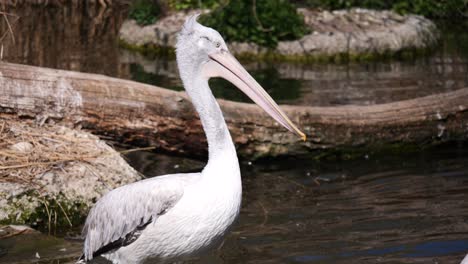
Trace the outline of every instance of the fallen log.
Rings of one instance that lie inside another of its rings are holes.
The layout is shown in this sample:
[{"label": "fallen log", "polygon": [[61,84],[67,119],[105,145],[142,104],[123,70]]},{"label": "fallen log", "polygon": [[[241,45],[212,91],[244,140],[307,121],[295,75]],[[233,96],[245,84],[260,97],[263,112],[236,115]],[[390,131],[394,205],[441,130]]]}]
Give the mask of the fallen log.
[{"label": "fallen log", "polygon": [[[206,154],[206,140],[196,113],[185,93],[172,91],[144,84],[98,75],[50,69],[0,62],[0,115],[15,115],[21,118],[35,118],[39,123],[56,122],[71,127],[81,127],[106,139],[137,146],[156,146],[157,150],[193,156],[202,156]],[[288,116],[304,130],[308,136],[307,142],[303,142],[280,126],[256,105],[219,100],[223,112],[240,155],[249,158],[292,154],[319,153],[324,150],[376,148],[389,145],[438,143],[450,140],[466,140],[468,136],[468,87],[456,91],[386,104],[363,106],[315,107],[293,106],[282,106]]]}]

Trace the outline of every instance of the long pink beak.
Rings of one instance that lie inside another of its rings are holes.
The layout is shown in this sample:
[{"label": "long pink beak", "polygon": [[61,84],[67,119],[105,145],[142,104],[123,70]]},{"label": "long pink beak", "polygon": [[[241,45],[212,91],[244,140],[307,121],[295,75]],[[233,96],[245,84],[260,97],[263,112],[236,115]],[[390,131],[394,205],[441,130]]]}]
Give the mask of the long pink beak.
[{"label": "long pink beak", "polygon": [[203,66],[203,73],[207,78],[216,77],[221,77],[231,82],[262,108],[279,123],[292,132],[297,134],[302,140],[306,141],[306,135],[297,128],[262,87],[258,83],[242,66],[228,51],[223,50],[223,51],[208,55],[212,59]]}]

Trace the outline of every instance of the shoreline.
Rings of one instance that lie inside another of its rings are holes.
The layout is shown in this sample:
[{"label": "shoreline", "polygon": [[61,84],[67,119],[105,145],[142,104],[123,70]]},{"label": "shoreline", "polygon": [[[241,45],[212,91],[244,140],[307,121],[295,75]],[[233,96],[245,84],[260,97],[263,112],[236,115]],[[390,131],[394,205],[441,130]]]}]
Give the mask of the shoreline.
[{"label": "shoreline", "polygon": [[[391,11],[380,11],[357,8],[348,10],[328,11],[318,11],[301,8],[297,11],[303,15],[306,23],[312,32],[298,40],[290,41],[280,41],[277,47],[273,50],[250,43],[233,42],[228,44],[230,51],[241,59],[272,61],[285,61],[302,63],[319,62],[331,62],[364,61],[394,58],[412,58],[429,52],[438,43],[439,33],[435,23],[421,16],[415,15],[399,15]],[[119,32],[119,41],[121,47],[148,55],[164,55],[173,56],[177,33],[187,16],[197,13],[204,13],[208,11],[192,10],[188,12],[178,12],[159,20],[154,24],[141,27],[133,20],[125,20]]]}]

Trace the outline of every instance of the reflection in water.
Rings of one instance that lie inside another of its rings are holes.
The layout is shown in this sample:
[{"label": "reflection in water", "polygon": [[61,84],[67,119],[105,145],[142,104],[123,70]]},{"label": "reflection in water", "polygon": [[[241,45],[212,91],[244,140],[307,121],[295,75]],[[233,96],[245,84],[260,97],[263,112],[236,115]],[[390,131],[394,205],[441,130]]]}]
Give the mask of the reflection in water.
[{"label": "reflection in water", "polygon": [[[461,38],[468,36],[468,32],[456,36],[448,35],[442,45],[432,56],[420,58],[414,61],[393,61],[357,64],[323,64],[301,65],[286,63],[245,63],[246,67],[262,85],[278,102],[286,104],[321,106],[341,105],[352,104],[365,105],[385,103],[456,90],[468,86],[468,56],[462,53],[468,46],[459,45],[451,46]],[[178,78],[176,65],[175,61],[170,60],[162,66],[161,61],[151,61],[137,54],[124,52],[122,56],[127,63],[141,65],[140,70],[154,77],[149,83],[159,86],[181,89],[182,85]],[[234,91],[228,82],[217,82],[216,89],[226,90],[216,95],[220,97],[238,101],[249,100]]]},{"label": "reflection in water", "polygon": [[[298,80],[281,78],[275,67],[270,67],[251,71],[252,76],[258,81],[275,100],[294,100],[300,97],[300,90],[301,82]],[[172,90],[181,91],[184,89],[181,81],[173,75],[164,75],[152,73],[152,71],[146,71],[143,65],[136,63],[130,64],[131,79],[139,82],[151,84],[157,84]],[[251,102],[251,100],[236,87],[224,79],[215,78],[210,80],[210,87],[215,97],[242,102]],[[178,72],[175,68],[176,65],[174,61],[173,66],[174,66],[173,71]]]},{"label": "reflection in water", "polygon": [[[276,68],[270,66],[264,68],[253,70],[250,73],[258,82],[271,96],[274,100],[279,101],[294,100],[300,97],[301,81],[294,79],[281,78]],[[220,79],[214,79],[210,81],[210,87],[217,98],[221,98],[243,102],[253,102],[236,87],[227,81]]]}]

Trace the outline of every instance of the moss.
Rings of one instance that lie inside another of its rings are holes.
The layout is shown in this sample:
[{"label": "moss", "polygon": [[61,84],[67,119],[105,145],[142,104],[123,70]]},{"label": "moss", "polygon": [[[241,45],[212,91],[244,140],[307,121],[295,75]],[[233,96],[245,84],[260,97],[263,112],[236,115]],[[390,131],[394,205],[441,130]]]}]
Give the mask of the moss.
[{"label": "moss", "polygon": [[77,226],[82,224],[89,210],[89,205],[83,201],[72,201],[62,195],[60,195],[53,197],[39,197],[37,192],[31,191],[9,199],[9,203],[8,218],[1,220],[0,224],[25,224],[41,230],[54,231],[67,230],[73,226]]}]

